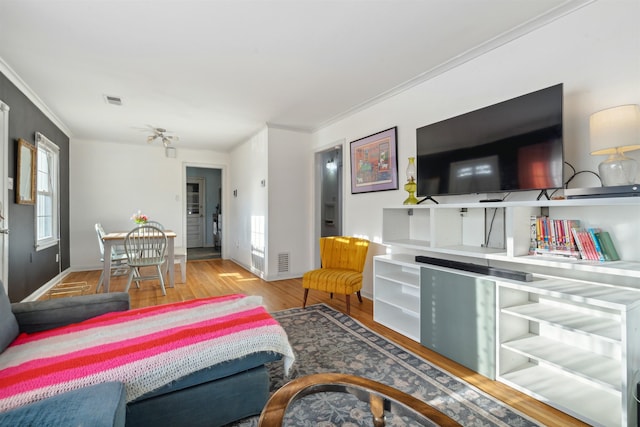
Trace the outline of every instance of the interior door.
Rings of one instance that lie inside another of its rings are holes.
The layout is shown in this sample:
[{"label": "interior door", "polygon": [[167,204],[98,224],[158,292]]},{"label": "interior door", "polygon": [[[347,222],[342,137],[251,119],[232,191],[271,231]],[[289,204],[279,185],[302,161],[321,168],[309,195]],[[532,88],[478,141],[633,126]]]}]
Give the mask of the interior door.
[{"label": "interior door", "polygon": [[198,177],[187,177],[187,201],[186,205],[187,221],[187,248],[195,248],[204,246],[204,233],[205,229],[204,218],[204,197],[205,191],[204,187],[205,183],[204,178]]},{"label": "interior door", "polygon": [[8,246],[9,242],[8,233],[8,209],[7,205],[8,195],[8,180],[7,176],[8,170],[8,121],[9,107],[0,100],[0,153],[2,154],[0,164],[0,258],[0,278],[8,294]]}]

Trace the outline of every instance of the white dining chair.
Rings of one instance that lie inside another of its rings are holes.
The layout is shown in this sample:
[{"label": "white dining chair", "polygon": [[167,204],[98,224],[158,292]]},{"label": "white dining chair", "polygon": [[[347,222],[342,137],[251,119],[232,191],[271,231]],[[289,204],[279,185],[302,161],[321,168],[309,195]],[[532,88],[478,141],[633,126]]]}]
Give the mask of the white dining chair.
[{"label": "white dining chair", "polygon": [[[127,274],[129,271],[129,267],[127,264],[127,256],[123,249],[119,250],[116,248],[111,248],[111,269],[110,271],[112,276],[121,276]],[[95,230],[97,235],[100,251],[101,258],[100,259],[101,263],[104,263],[105,259],[103,238],[105,234],[105,231],[100,223],[95,223]],[[96,292],[97,294],[103,285],[104,279],[104,269],[102,269],[96,288]]]},{"label": "white dining chair", "polygon": [[[163,295],[166,295],[163,273],[161,267],[165,261],[167,242],[167,237],[163,230],[155,226],[145,224],[137,227],[130,231],[126,236],[124,242],[128,265],[131,269],[125,291],[128,292],[132,281],[136,281],[136,287],[140,288],[140,281],[157,279],[159,280]],[[155,267],[155,274],[147,274],[141,270],[144,267]]]}]

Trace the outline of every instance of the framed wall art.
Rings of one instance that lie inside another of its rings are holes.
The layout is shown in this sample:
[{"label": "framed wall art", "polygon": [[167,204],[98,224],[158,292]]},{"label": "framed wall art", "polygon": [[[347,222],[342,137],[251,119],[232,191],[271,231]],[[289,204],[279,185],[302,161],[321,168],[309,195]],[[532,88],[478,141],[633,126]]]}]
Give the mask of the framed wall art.
[{"label": "framed wall art", "polygon": [[351,161],[351,190],[352,194],[390,190],[398,189],[397,131],[397,126],[354,141],[350,143]]},{"label": "framed wall art", "polygon": [[36,190],[36,147],[23,139],[18,139],[17,166],[16,201],[19,204],[35,204]]}]

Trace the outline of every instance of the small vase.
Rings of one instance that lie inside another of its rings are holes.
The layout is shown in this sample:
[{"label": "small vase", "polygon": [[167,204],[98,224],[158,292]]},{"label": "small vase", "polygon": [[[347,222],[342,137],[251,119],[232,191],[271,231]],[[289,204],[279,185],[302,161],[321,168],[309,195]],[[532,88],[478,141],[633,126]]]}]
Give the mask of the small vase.
[{"label": "small vase", "polygon": [[418,204],[418,200],[414,195],[417,189],[417,185],[415,181],[416,172],[415,161],[415,157],[408,157],[409,162],[406,171],[407,178],[407,182],[404,186],[404,190],[408,192],[410,196],[402,203],[405,205],[413,205]]}]

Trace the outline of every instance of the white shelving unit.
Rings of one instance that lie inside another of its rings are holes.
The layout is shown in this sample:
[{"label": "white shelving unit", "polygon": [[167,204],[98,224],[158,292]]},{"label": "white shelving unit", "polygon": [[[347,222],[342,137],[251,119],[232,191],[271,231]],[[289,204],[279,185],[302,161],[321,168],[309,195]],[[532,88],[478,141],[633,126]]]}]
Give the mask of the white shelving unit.
[{"label": "white shelving unit", "polygon": [[[383,208],[383,220],[382,237],[383,243],[394,247],[452,256],[459,256],[503,263],[514,263],[531,266],[531,270],[553,268],[585,273],[593,273],[631,278],[640,278],[640,252],[636,242],[640,235],[640,197],[614,198],[478,203],[466,203],[408,206]],[[528,255],[530,217],[544,213],[555,219],[579,219],[584,226],[602,228],[611,234],[622,261],[608,262],[573,260]],[[503,212],[504,221],[491,227],[487,219],[495,208]],[[498,245],[485,244],[490,228],[491,234],[499,234]]]},{"label": "white shelving unit", "polygon": [[[382,243],[392,246],[393,255],[375,257],[374,265],[374,319],[418,342],[420,335],[419,278],[421,265],[414,261],[415,253],[531,272],[535,278],[531,283],[496,279],[496,379],[594,425],[607,426],[635,426],[637,418],[634,390],[640,378],[640,259],[640,197],[623,198],[465,203],[392,207],[383,209]],[[547,215],[555,219],[578,219],[585,227],[599,227],[611,234],[622,261],[612,262],[586,261],[528,255],[530,216]],[[412,255],[397,254],[404,251]]]},{"label": "white shelving unit", "polygon": [[420,341],[420,266],[414,261],[412,256],[400,254],[398,255],[383,255],[374,257],[374,320],[416,341]]},{"label": "white shelving unit", "polygon": [[640,361],[638,351],[639,334],[637,325],[640,320],[640,292],[622,289],[601,284],[554,278],[541,278],[533,285],[511,282],[497,282],[497,315],[499,327],[497,345],[497,379],[593,425],[614,426],[636,425],[636,404],[633,396]]}]

